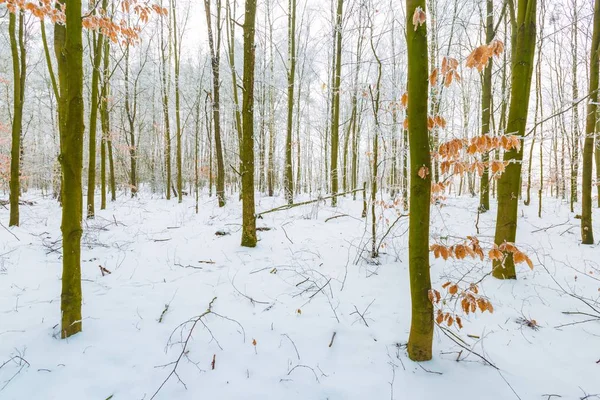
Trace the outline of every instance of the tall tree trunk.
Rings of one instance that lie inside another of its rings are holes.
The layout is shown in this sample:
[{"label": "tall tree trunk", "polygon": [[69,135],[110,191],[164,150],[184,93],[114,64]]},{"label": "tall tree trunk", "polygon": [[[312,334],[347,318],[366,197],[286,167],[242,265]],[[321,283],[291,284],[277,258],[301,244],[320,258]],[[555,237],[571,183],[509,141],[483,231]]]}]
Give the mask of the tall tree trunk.
[{"label": "tall tree trunk", "polygon": [[296,20],[296,0],[288,0],[288,69],[287,74],[288,94],[287,103],[288,107],[287,114],[287,123],[285,151],[284,193],[288,204],[292,204],[294,192],[293,185],[292,149],[294,101],[295,72],[296,68],[296,34],[295,30]]},{"label": "tall tree trunk", "polygon": [[166,199],[170,201],[171,195],[171,139],[170,130],[169,107],[169,100],[168,96],[169,90],[167,75],[167,70],[169,67],[168,59],[166,55],[163,34],[163,20],[161,17],[160,22],[160,43],[161,61],[160,65],[162,70],[161,72],[162,78],[161,82],[162,96],[162,104],[164,119],[164,130],[165,146],[164,150],[165,156],[165,168],[166,180],[165,191]]},{"label": "tall tree trunk", "polygon": [[[227,25],[226,33],[227,31],[229,62],[232,78],[232,92],[235,110],[234,109],[235,119],[235,123],[238,140],[238,159],[241,153],[242,133],[241,108],[240,108],[238,91],[237,74],[235,66],[235,21],[232,15],[230,4],[230,0],[227,0],[226,5],[227,9],[226,15]],[[264,165],[260,164],[263,171],[261,177],[263,177],[262,181],[264,184]],[[235,0],[234,2],[234,12],[235,10]]]},{"label": "tall tree trunk", "polygon": [[[574,205],[578,200],[578,186],[579,148],[580,135],[579,128],[579,119],[578,104],[574,104],[572,111],[571,152],[572,156],[571,163],[571,178],[570,183],[571,191],[570,202],[571,212],[574,212]],[[571,46],[572,54],[572,97],[574,100],[579,98],[578,82],[577,81],[578,77],[577,72],[578,65],[577,61],[578,41],[578,27],[577,0],[572,0],[573,9],[572,38]]]},{"label": "tall tree trunk", "polygon": [[64,64],[59,61],[59,69],[64,68],[59,74],[64,73],[65,77],[66,87],[61,85],[61,90],[64,94],[65,98],[64,102],[65,106],[61,111],[65,113],[63,117],[65,124],[61,132],[61,160],[63,175],[63,189],[62,198],[63,202],[61,227],[63,242],[63,265],[61,303],[61,337],[66,338],[81,331],[82,327],[81,308],[82,299],[81,284],[81,262],[80,257],[82,229],[81,224],[83,215],[82,204],[83,199],[82,192],[83,144],[84,126],[83,73],[83,55],[81,5],[81,0],[66,0],[66,25],[64,48],[65,60]]},{"label": "tall tree trunk", "polygon": [[178,44],[178,34],[176,12],[176,0],[171,0],[171,10],[173,28],[174,62],[175,95],[175,109],[176,131],[176,156],[177,182],[178,202],[182,203],[183,193],[182,160],[182,133],[180,110],[180,88],[179,84],[180,66],[180,52],[181,50]]},{"label": "tall tree trunk", "polygon": [[254,128],[253,124],[254,116],[254,92],[255,40],[256,0],[246,0],[245,5],[245,17],[243,26],[244,48],[243,91],[243,102],[242,115],[243,119],[242,136],[242,166],[241,170],[242,178],[242,234],[241,245],[247,247],[255,247],[257,242],[256,229],[254,189]]},{"label": "tall tree trunk", "polygon": [[[493,63],[491,56],[485,69],[483,75],[482,95],[481,118],[481,135],[486,135],[490,134],[491,130],[490,120],[492,104],[492,75]],[[490,207],[490,187],[489,170],[487,166],[489,159],[489,153],[482,153],[482,161],[486,166],[481,177],[480,184],[480,212],[488,211]],[[486,43],[488,44],[494,39],[493,4],[493,0],[486,0]]]},{"label": "tall tree trunk", "polygon": [[220,82],[219,78],[220,70],[220,66],[221,20],[220,16],[221,8],[220,0],[216,1],[216,38],[212,28],[212,20],[210,0],[204,0],[205,9],[208,33],[209,46],[211,57],[211,62],[213,83],[212,102],[215,150],[217,165],[216,190],[219,207],[225,206],[225,174],[222,145],[221,137],[220,116]]},{"label": "tall tree trunk", "polygon": [[333,195],[332,200],[332,206],[337,206],[338,180],[338,164],[339,142],[340,97],[341,71],[342,39],[342,24],[343,0],[337,0],[337,6],[335,28],[335,62],[334,77],[332,91],[332,110],[331,133],[331,191]]},{"label": "tall tree trunk", "polygon": [[[103,51],[103,45],[104,35],[100,33],[92,32],[93,54],[91,88],[89,131],[89,143],[88,150],[89,154],[88,165],[87,209],[87,218],[92,219],[95,215],[95,193],[96,171],[96,132],[98,116],[99,98],[99,91],[100,69]],[[106,10],[107,0],[103,0],[102,5],[102,9]]]},{"label": "tall tree trunk", "polygon": [[[506,131],[517,136],[520,140],[524,137],[527,118],[535,49],[536,33],[536,0],[518,0],[517,21],[513,21],[512,57],[511,64],[512,73],[511,82],[511,97]],[[498,205],[495,234],[495,242],[498,246],[506,242],[514,242],[516,238],[519,190],[521,185],[521,173],[523,154],[523,145],[518,149],[512,149],[504,153],[503,161],[508,162],[505,171],[498,180]],[[516,273],[512,253],[506,253],[503,260],[494,260],[492,273],[494,277],[501,279],[516,279]]]},{"label": "tall tree trunk", "polygon": [[137,113],[137,79],[133,89],[133,98],[131,98],[130,87],[130,73],[129,63],[130,45],[127,43],[125,51],[125,69],[124,73],[125,89],[125,110],[128,122],[128,128],[125,136],[127,141],[130,164],[130,177],[131,197],[135,196],[137,192],[137,167],[136,144],[135,129]]},{"label": "tall tree trunk", "polygon": [[[9,226],[19,226],[19,216],[20,176],[22,123],[26,73],[26,50],[24,44],[24,12],[22,11],[16,11],[15,13],[9,12],[9,32],[13,72],[13,119],[12,123],[11,146],[10,180],[9,184],[10,190],[10,205]],[[17,29],[17,12],[18,12],[18,32]]]},{"label": "tall tree trunk", "polygon": [[[101,209],[106,209],[106,200],[107,182],[106,180],[107,144],[110,134],[109,121],[108,100],[110,87],[110,73],[109,69],[110,63],[110,41],[106,40],[104,44],[104,48],[101,92],[100,99],[100,115],[102,135],[101,144]],[[110,177],[114,179],[114,175]]]},{"label": "tall tree trunk", "polygon": [[598,93],[600,64],[600,0],[596,0],[594,10],[592,45],[590,53],[590,64],[589,99],[587,107],[586,122],[586,135],[584,140],[583,157],[582,188],[582,204],[581,235],[583,244],[594,244],[592,221],[592,176],[593,164],[594,138],[599,97]]},{"label": "tall tree trunk", "polygon": [[433,305],[427,296],[431,288],[429,258],[429,241],[431,178],[430,138],[427,123],[428,115],[428,70],[427,31],[425,22],[419,26],[413,25],[413,16],[417,12],[425,10],[425,0],[406,0],[406,32],[408,64],[408,105],[407,114],[409,130],[410,172],[409,257],[409,265],[412,315],[410,333],[407,347],[409,358],[415,361],[424,361],[432,358],[433,322]]}]

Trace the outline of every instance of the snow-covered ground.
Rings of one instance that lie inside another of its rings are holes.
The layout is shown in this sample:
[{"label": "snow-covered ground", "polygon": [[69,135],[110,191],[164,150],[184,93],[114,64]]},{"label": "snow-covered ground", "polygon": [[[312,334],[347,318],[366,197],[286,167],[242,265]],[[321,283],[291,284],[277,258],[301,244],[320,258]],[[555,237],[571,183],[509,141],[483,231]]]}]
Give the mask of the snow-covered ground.
[{"label": "snow-covered ground", "polygon": [[[378,262],[368,259],[369,237],[361,214],[362,202],[344,198],[336,210],[327,205],[309,205],[266,215],[257,225],[272,229],[259,232],[259,245],[253,249],[239,247],[241,208],[236,198],[220,210],[213,198],[202,197],[197,215],[191,197],[182,204],[145,195],[138,199],[121,198],[85,224],[82,256],[83,332],[65,341],[58,338],[60,315],[60,208],[51,200],[27,193],[24,198],[36,204],[21,207],[21,227],[0,232],[0,399],[114,399],[212,399],[518,399],[577,399],[600,393],[600,319],[574,325],[558,326],[592,319],[600,307],[600,247],[579,245],[579,222],[560,201],[545,199],[543,220],[537,217],[537,204],[520,208],[517,243],[535,263],[533,272],[521,263],[516,281],[500,281],[488,276],[479,284],[480,292],[489,298],[496,312],[463,316],[463,329],[449,328],[456,336],[436,327],[433,361],[419,364],[408,360],[405,349],[410,323],[410,302],[407,263],[407,218],[400,219],[386,240]],[[451,244],[476,233],[476,199],[449,198],[444,207],[432,207],[432,242]],[[431,276],[438,291],[445,281],[476,282],[490,270],[489,261],[432,259]],[[479,238],[484,246],[492,243],[494,209],[479,218]],[[283,204],[280,198],[257,197],[259,212]],[[394,220],[395,210],[387,210],[380,222],[380,235]],[[594,210],[595,232],[600,237],[600,214]],[[517,320],[535,320],[539,327],[536,331]],[[8,209],[0,208],[0,219],[6,227]],[[211,310],[193,326],[194,318],[205,313],[211,302]],[[494,368],[466,349],[471,349],[498,368]],[[341,213],[349,216],[326,220]],[[112,273],[103,275],[100,266]]]}]

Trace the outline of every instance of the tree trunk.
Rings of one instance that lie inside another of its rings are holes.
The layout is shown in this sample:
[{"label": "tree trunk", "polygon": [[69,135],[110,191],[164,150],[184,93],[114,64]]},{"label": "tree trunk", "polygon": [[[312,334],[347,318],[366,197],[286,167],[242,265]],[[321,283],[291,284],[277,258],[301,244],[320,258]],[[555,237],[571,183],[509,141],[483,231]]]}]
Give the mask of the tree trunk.
[{"label": "tree trunk", "polygon": [[102,83],[100,99],[100,115],[102,135],[101,144],[101,209],[106,209],[106,199],[107,183],[106,179],[107,145],[110,133],[109,124],[108,98],[110,85],[110,73],[109,69],[110,63],[110,41],[106,40],[104,44]]},{"label": "tree trunk", "polygon": [[287,114],[287,123],[285,151],[284,193],[288,204],[293,204],[293,197],[294,193],[293,184],[292,148],[294,101],[295,72],[296,66],[296,35],[295,31],[296,19],[296,0],[288,0],[288,69],[287,74],[288,94],[287,103],[288,107]]},{"label": "tree trunk", "polygon": [[19,216],[20,176],[22,123],[26,73],[26,52],[24,44],[24,11],[18,11],[18,33],[17,30],[17,14],[9,11],[9,32],[13,72],[13,114],[11,142],[10,181],[9,183],[10,193],[10,205],[9,226],[19,226]]},{"label": "tree trunk", "polygon": [[[492,104],[492,76],[493,62],[491,56],[483,74],[482,96],[481,117],[481,135],[488,135],[491,131],[490,120]],[[489,159],[489,153],[482,153],[482,161],[486,166],[481,177],[480,184],[480,212],[484,212],[489,210],[490,206],[489,196],[490,192],[489,183],[490,185],[489,172],[487,166]],[[486,43],[488,44],[494,39],[493,4],[493,0],[486,0],[486,13],[487,17],[486,22]]]},{"label": "tree trunk", "polygon": [[594,12],[592,45],[590,53],[590,65],[589,100],[587,105],[586,124],[586,135],[584,140],[583,157],[582,188],[582,204],[581,235],[583,244],[594,244],[592,221],[592,176],[593,164],[594,138],[596,123],[597,111],[600,64],[600,0],[595,0]]},{"label": "tree trunk", "polygon": [[[571,191],[570,202],[571,212],[574,212],[574,205],[578,200],[578,181],[579,141],[580,141],[578,105],[575,103],[572,109],[571,154],[571,176],[570,183]],[[579,99],[579,94],[577,76],[578,63],[577,61],[578,35],[579,27],[578,29],[577,0],[573,0],[573,12],[572,35],[572,41],[571,45],[572,55],[572,99]]]},{"label": "tree trunk", "polygon": [[[88,149],[89,153],[88,166],[87,208],[87,219],[93,219],[95,215],[95,193],[96,171],[96,131],[98,115],[99,97],[100,64],[102,59],[104,35],[100,33],[96,38],[96,32],[92,32],[93,38],[93,58],[91,86],[90,114],[89,127],[89,145]],[[107,0],[103,0],[102,9],[106,9]]]},{"label": "tree trunk", "polygon": [[[520,138],[524,137],[527,118],[535,49],[536,33],[536,0],[518,0],[518,8],[517,21],[513,21],[512,58],[511,97],[506,131]],[[505,171],[498,180],[498,207],[496,221],[495,242],[498,246],[506,242],[515,242],[516,236],[519,191],[521,184],[521,173],[523,153],[523,145],[518,149],[512,149],[504,153],[503,161],[508,162]],[[492,274],[498,279],[516,279],[516,273],[512,253],[506,253],[503,260],[494,260]]]},{"label": "tree trunk", "polygon": [[257,242],[256,229],[254,189],[254,129],[253,125],[254,115],[254,97],[255,37],[256,0],[246,0],[245,5],[245,18],[243,26],[244,48],[243,91],[243,101],[242,116],[243,120],[242,135],[242,166],[241,170],[242,178],[242,234],[241,245],[247,247],[255,247]]},{"label": "tree trunk", "polygon": [[219,78],[220,70],[220,54],[221,32],[220,12],[221,8],[220,4],[220,0],[217,0],[216,9],[216,22],[217,30],[215,39],[212,28],[212,18],[210,10],[210,0],[204,0],[207,24],[210,54],[211,54],[211,62],[213,82],[212,104],[215,148],[217,166],[216,191],[219,207],[225,206],[225,174],[222,145],[221,137],[220,116],[220,82]]},{"label": "tree trunk", "polygon": [[164,119],[164,130],[165,146],[164,150],[165,156],[165,175],[166,173],[165,191],[166,199],[170,201],[171,195],[171,141],[170,128],[169,109],[168,90],[167,69],[169,64],[165,52],[165,45],[163,35],[163,20],[161,17],[160,22],[160,41],[161,61],[160,65],[161,67],[162,83],[161,87],[162,91],[162,103]]},{"label": "tree trunk", "polygon": [[176,14],[176,0],[171,0],[171,10],[173,28],[174,60],[175,95],[175,109],[176,131],[176,156],[177,182],[178,202],[182,203],[183,193],[182,160],[182,133],[180,110],[180,88],[179,84],[180,66],[180,52],[181,50],[178,44],[178,34]]},{"label": "tree trunk", "polygon": [[[82,297],[81,286],[80,244],[82,233],[82,177],[83,155],[84,115],[83,84],[83,55],[81,5],[81,0],[66,0],[66,24],[64,48],[65,60],[64,64],[59,61],[59,75],[64,74],[66,80],[61,82],[67,82],[66,87],[61,84],[61,90],[65,97],[64,102],[66,106],[61,111],[65,113],[62,118],[65,122],[61,134],[61,160],[63,175],[63,188],[62,197],[63,203],[61,228],[63,240],[63,266],[61,304],[61,337],[66,338],[81,331],[82,327],[81,308]],[[62,47],[58,47],[55,51],[61,51]]]},{"label": "tree trunk", "polygon": [[331,192],[334,196],[332,199],[332,206],[337,206],[337,199],[336,195],[338,191],[338,164],[339,142],[340,96],[341,70],[342,38],[342,24],[343,0],[337,0],[337,5],[335,29],[335,41],[334,45],[335,51],[335,62],[334,77],[332,91],[332,110],[331,133]]},{"label": "tree trunk", "polygon": [[406,0],[406,32],[408,64],[408,106],[407,113],[409,130],[410,172],[409,259],[409,267],[412,313],[410,333],[407,347],[409,358],[415,361],[424,361],[432,358],[433,322],[433,306],[427,295],[431,288],[429,258],[429,242],[431,175],[430,138],[427,123],[428,115],[428,68],[427,33],[426,24],[414,26],[412,20],[417,9],[425,10],[425,0]]}]

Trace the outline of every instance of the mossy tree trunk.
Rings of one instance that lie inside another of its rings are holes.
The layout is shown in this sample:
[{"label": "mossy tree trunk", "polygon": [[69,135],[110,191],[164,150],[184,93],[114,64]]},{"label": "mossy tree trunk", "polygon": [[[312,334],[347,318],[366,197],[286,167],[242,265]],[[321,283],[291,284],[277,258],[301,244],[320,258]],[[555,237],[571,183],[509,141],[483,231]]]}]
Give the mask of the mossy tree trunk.
[{"label": "mossy tree trunk", "polygon": [[82,177],[83,155],[84,115],[83,84],[83,55],[81,5],[81,0],[66,0],[66,26],[64,51],[65,63],[63,64],[66,87],[63,93],[65,97],[63,112],[65,124],[61,132],[61,153],[60,157],[63,174],[63,184],[62,197],[63,201],[61,229],[63,240],[63,266],[61,304],[62,319],[61,324],[61,337],[65,338],[82,331],[81,312],[82,295],[81,288],[80,250],[82,231]]},{"label": "mossy tree trunk", "polygon": [[[96,137],[99,103],[99,84],[101,71],[100,69],[103,52],[103,45],[104,37],[101,33],[91,32],[92,38],[92,48],[93,54],[91,88],[89,131],[89,144],[88,149],[89,153],[88,164],[87,210],[87,218],[94,218],[95,214],[95,197],[96,175]],[[101,9],[105,10],[107,6],[107,0],[103,0]]]},{"label": "mossy tree trunk", "polygon": [[169,87],[167,75],[167,71],[169,67],[169,63],[166,52],[166,48],[169,47],[169,42],[165,43],[163,35],[163,19],[160,17],[160,51],[161,55],[160,59],[161,75],[162,104],[164,121],[164,136],[165,142],[164,146],[165,162],[165,173],[166,177],[165,182],[165,195],[167,200],[171,200],[171,181],[172,177],[171,170],[171,140],[170,129],[169,106]]},{"label": "mossy tree trunk", "polygon": [[335,58],[335,63],[333,84],[332,91],[332,109],[331,132],[331,191],[334,196],[332,199],[332,206],[337,206],[337,199],[336,195],[338,191],[338,164],[339,142],[340,97],[341,71],[342,37],[342,24],[343,0],[337,0],[337,5],[334,40]]},{"label": "mossy tree trunk", "polygon": [[[520,138],[524,137],[527,119],[534,60],[536,36],[536,0],[519,0],[516,12],[516,21],[512,21],[513,28],[511,71],[511,97],[506,130],[506,134],[515,135]],[[518,205],[521,182],[521,174],[523,154],[523,145],[518,149],[505,151],[503,160],[508,163],[505,171],[498,180],[498,205],[495,234],[495,242],[498,246],[506,242],[515,242],[516,236]],[[512,253],[506,253],[504,259],[494,261],[492,273],[497,279],[516,279],[516,273]]]},{"label": "mossy tree trunk", "polygon": [[[493,63],[492,58],[490,58],[483,74],[482,96],[481,115],[481,135],[488,135],[491,130],[490,120],[492,104],[492,73]],[[485,167],[480,182],[480,212],[488,211],[490,207],[489,169]],[[490,43],[494,39],[493,4],[493,0],[486,0],[486,43]],[[485,152],[482,156],[482,160],[485,166],[489,159],[489,154]]]},{"label": "mossy tree trunk", "polygon": [[292,158],[293,149],[292,149],[294,101],[294,94],[296,62],[296,34],[295,30],[296,20],[296,0],[288,0],[288,66],[287,75],[288,93],[287,104],[288,108],[287,113],[286,139],[285,144],[285,160],[284,183],[284,191],[286,199],[289,205],[293,203],[294,188]]},{"label": "mossy tree trunk", "polygon": [[[26,67],[26,51],[24,43],[24,11],[19,11],[16,13],[9,12],[9,34],[13,71],[13,115],[11,139],[10,178],[9,186],[10,190],[10,205],[9,226],[18,226],[20,222],[19,219],[19,200],[21,188],[20,185],[21,141],[24,97],[25,91]],[[17,17],[18,19],[18,29],[17,26]]]},{"label": "mossy tree trunk", "polygon": [[581,230],[582,244],[594,244],[592,221],[592,180],[594,141],[596,123],[597,111],[600,64],[600,0],[595,0],[594,11],[592,45],[590,53],[590,67],[589,98],[587,106],[586,123],[586,135],[584,140],[583,155],[582,188],[582,207]]},{"label": "mossy tree trunk", "polygon": [[247,247],[255,247],[257,243],[255,209],[254,175],[254,97],[255,38],[256,0],[245,0],[245,17],[243,26],[244,52],[243,78],[242,129],[241,177],[242,181],[242,234],[241,245]]},{"label": "mossy tree trunk", "polygon": [[427,31],[425,23],[415,27],[412,21],[417,9],[425,10],[425,0],[406,0],[406,34],[408,58],[408,105],[407,114],[409,130],[410,170],[409,261],[412,318],[408,346],[408,355],[414,362],[432,359],[432,344],[434,323],[433,318],[433,306],[427,295],[431,287],[429,257],[429,237],[431,178],[430,138],[427,123],[428,115],[428,70]]},{"label": "mossy tree trunk", "polygon": [[[103,60],[102,79],[100,99],[100,115],[102,136],[101,141],[101,209],[106,209],[106,203],[107,181],[106,176],[107,152],[107,144],[110,132],[109,127],[109,122],[108,99],[110,87],[109,85],[110,75],[109,67],[110,65],[110,41],[106,40],[104,43],[103,53]],[[111,178],[115,179],[112,175]]]}]

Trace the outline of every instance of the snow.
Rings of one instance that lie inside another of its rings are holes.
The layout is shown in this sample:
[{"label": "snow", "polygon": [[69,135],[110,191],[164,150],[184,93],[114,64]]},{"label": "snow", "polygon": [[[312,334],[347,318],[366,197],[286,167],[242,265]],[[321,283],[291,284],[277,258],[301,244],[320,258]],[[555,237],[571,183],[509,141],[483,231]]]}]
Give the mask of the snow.
[{"label": "snow", "polygon": [[[600,249],[579,244],[579,222],[562,202],[545,198],[543,219],[537,218],[537,205],[520,206],[517,245],[534,260],[534,271],[519,264],[517,281],[500,281],[487,276],[478,287],[494,306],[495,312],[463,316],[463,329],[449,328],[473,350],[497,366],[498,370],[463,349],[436,327],[433,361],[418,364],[408,360],[405,349],[410,323],[410,304],[407,257],[407,217],[400,220],[386,240],[380,259],[375,262],[360,250],[371,248],[360,201],[342,198],[338,209],[320,203],[272,213],[258,220],[258,226],[273,228],[259,233],[259,245],[253,249],[240,247],[241,204],[231,195],[227,207],[219,209],[214,198],[202,195],[199,214],[195,214],[193,199],[187,197],[182,204],[142,194],[140,199],[120,198],[85,223],[82,253],[83,332],[65,340],[58,339],[60,316],[60,209],[54,200],[27,192],[23,198],[36,204],[21,207],[22,227],[0,230],[0,381],[0,399],[151,399],[173,369],[192,324],[179,325],[204,313],[213,298],[212,311],[196,325],[175,372],[156,395],[155,399],[476,399],[542,399],[553,393],[572,400],[600,392],[600,320],[561,327],[557,326],[591,318],[584,315],[566,315],[563,311],[593,313],[591,308],[568,293],[594,300],[597,309],[600,292]],[[443,207],[432,206],[432,242],[451,244],[476,233],[476,198],[447,198]],[[489,272],[489,261],[437,260],[432,257],[432,285],[439,290],[445,281],[476,282]],[[478,237],[485,246],[492,242],[495,209],[480,216]],[[395,218],[395,211],[378,208],[380,236]],[[259,212],[283,204],[283,198],[257,197]],[[516,322],[518,317],[537,321],[538,331]],[[8,221],[8,209],[0,209],[0,221]],[[599,214],[595,213],[595,231],[600,235]],[[99,265],[112,272],[103,277]],[[341,214],[349,215],[324,222],[329,217]],[[231,234],[216,236],[219,229]]]}]

